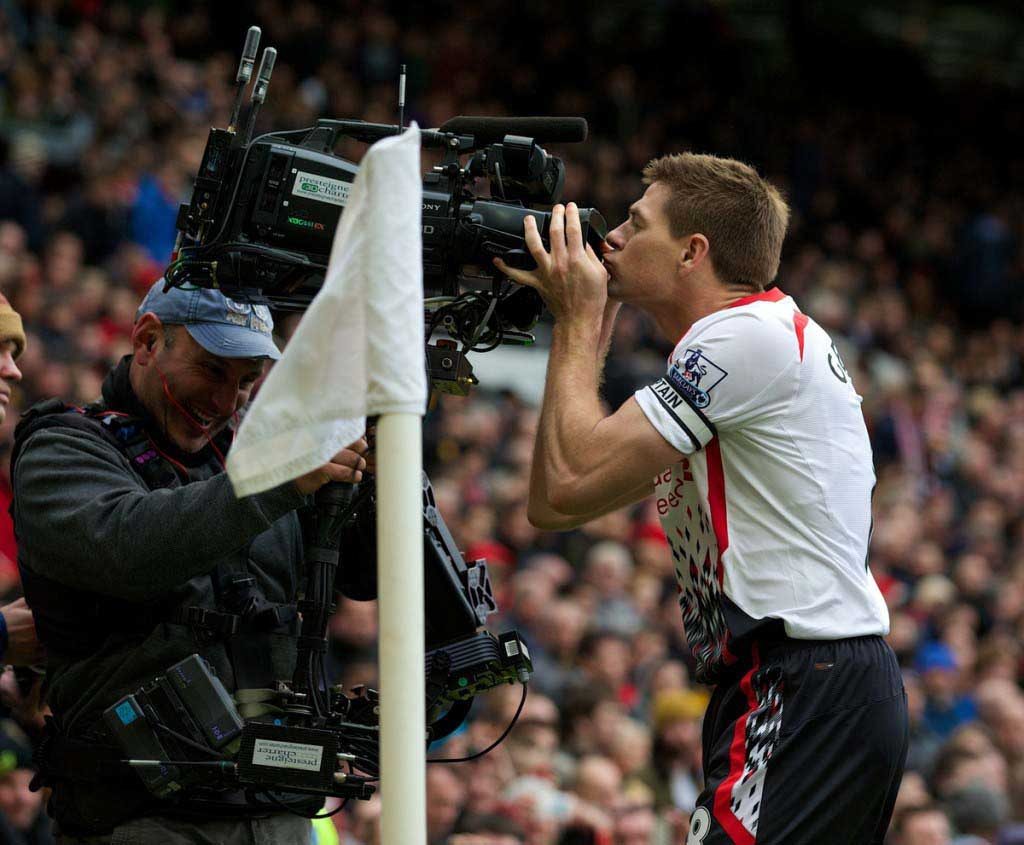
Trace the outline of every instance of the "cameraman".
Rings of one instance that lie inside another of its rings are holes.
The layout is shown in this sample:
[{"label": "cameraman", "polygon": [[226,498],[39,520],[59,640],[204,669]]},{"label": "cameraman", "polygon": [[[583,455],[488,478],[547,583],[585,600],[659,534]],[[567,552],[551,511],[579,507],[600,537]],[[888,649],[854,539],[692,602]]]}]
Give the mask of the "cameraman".
[{"label": "cameraman", "polygon": [[[798,845],[882,843],[901,777],[907,746],[906,708],[899,668],[885,641],[889,615],[866,561],[874,479],[871,450],[856,391],[831,339],[778,288],[764,290],[776,278],[789,210],[776,189],[740,161],[684,153],[652,161],[644,170],[645,193],[629,210],[629,219],[608,235],[601,260],[583,241],[577,208],[554,207],[547,253],[532,217],[526,219],[526,237],[538,270],[526,273],[495,262],[510,278],[539,290],[556,320],[531,478],[530,516],[540,528],[567,529],[654,493],[676,566],[683,622],[700,681],[717,684],[703,723],[704,788],[692,818],[687,845]],[[645,310],[675,347],[665,377],[641,391],[606,418],[598,394],[600,373],[620,301]]]},{"label": "cameraman", "polygon": [[[132,351],[106,377],[100,402],[76,409],[51,399],[34,407],[19,424],[12,462],[15,524],[23,583],[48,655],[48,700],[54,714],[41,760],[42,782],[53,787],[50,809],[66,842],[308,842],[310,822],[234,791],[208,791],[171,802],[153,799],[135,774],[113,763],[123,757],[102,724],[103,711],[193,652],[205,658],[229,690],[271,687],[275,679],[291,679],[299,624],[295,604],[302,559],[302,540],[297,512],[324,482],[358,482],[366,465],[366,442],[360,440],[311,473],[265,493],[237,500],[223,466],[236,422],[268,360],[279,359],[267,308],[237,303],[210,289],[164,289],[162,280],[153,285],[139,309],[132,335]],[[308,796],[292,796],[293,809],[316,810]]]}]

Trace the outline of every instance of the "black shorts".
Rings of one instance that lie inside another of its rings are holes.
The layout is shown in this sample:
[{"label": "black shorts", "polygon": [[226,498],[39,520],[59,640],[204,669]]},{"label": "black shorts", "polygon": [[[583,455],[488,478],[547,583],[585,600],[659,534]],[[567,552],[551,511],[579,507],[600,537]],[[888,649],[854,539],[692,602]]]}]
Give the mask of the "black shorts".
[{"label": "black shorts", "polygon": [[715,689],[704,719],[703,738],[705,785],[692,818],[687,845],[875,845],[884,841],[905,762],[908,742],[907,709],[900,670],[891,648],[878,636],[831,641],[785,640],[753,647],[750,660]]}]

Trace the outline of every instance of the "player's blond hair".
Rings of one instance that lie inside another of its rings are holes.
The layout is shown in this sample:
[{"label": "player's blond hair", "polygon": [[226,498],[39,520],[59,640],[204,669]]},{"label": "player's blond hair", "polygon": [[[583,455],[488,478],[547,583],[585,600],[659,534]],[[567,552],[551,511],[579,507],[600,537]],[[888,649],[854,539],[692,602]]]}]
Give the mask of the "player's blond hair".
[{"label": "player's blond hair", "polygon": [[681,153],[654,159],[643,170],[644,184],[661,183],[671,190],[665,209],[672,237],[700,233],[709,241],[709,256],[718,277],[722,282],[764,289],[774,280],[778,272],[782,245],[789,220],[789,207],[778,190],[748,165],[736,160],[703,154]]}]

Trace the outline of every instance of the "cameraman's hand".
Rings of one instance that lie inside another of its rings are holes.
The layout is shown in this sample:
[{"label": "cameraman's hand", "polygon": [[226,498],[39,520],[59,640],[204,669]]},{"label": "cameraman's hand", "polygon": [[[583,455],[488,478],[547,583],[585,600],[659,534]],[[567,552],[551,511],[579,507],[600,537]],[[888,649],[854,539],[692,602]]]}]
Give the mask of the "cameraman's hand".
[{"label": "cameraman's hand", "polygon": [[600,323],[608,296],[608,273],[600,259],[589,244],[584,244],[578,208],[574,202],[567,206],[555,205],[552,210],[549,229],[550,253],[545,250],[535,218],[527,214],[524,221],[526,245],[537,264],[537,270],[526,271],[510,268],[499,258],[494,259],[495,266],[515,282],[535,288],[539,292],[556,321],[571,318]]},{"label": "cameraman's hand", "polygon": [[23,691],[13,670],[7,670],[0,677],[0,706],[7,708],[13,718],[23,726],[38,730],[44,726],[45,716],[51,712],[44,700],[43,691],[45,676],[31,671],[31,684]]},{"label": "cameraman's hand", "polygon": [[329,482],[339,482],[356,483],[362,480],[363,472],[367,467],[367,455],[369,448],[366,438],[361,438],[338,453],[327,463],[293,481],[297,489],[304,495],[315,493],[320,487]]},{"label": "cameraman's hand", "polygon": [[1,608],[0,613],[4,616],[8,637],[8,645],[6,654],[0,656],[5,663],[18,666],[37,664],[43,662],[45,655],[42,647],[38,640],[32,614],[23,597]]}]

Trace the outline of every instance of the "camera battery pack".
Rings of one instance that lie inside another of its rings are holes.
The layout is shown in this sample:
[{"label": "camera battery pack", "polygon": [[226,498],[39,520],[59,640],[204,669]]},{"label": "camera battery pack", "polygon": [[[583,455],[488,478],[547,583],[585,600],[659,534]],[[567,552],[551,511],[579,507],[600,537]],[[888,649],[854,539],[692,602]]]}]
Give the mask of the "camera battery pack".
[{"label": "camera battery pack", "polygon": [[168,761],[168,755],[147,718],[135,695],[128,695],[106,710],[103,717],[107,728],[127,757],[136,760],[161,761],[159,765],[144,766],[135,769],[149,790],[156,797],[167,797],[181,788],[179,769]]},{"label": "camera battery pack", "polygon": [[195,653],[170,668],[166,674],[166,679],[188,711],[212,749],[221,749],[242,733],[244,724],[229,694],[220,680],[214,676],[204,660]]}]

